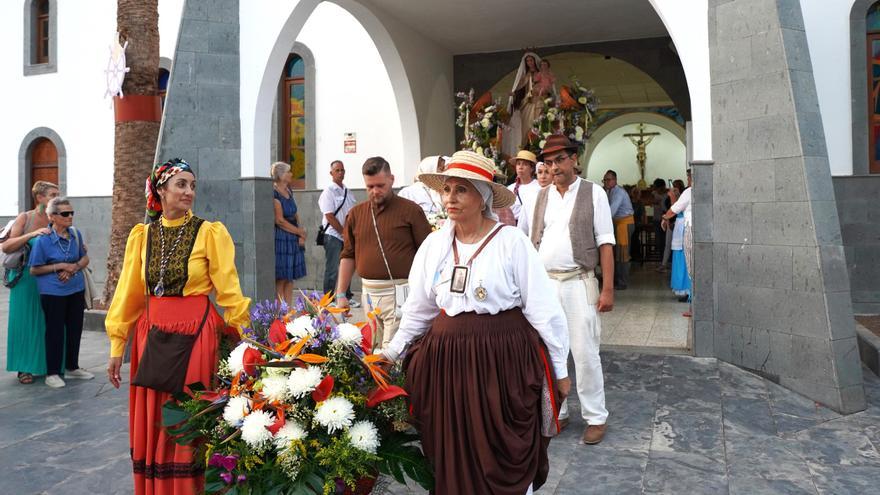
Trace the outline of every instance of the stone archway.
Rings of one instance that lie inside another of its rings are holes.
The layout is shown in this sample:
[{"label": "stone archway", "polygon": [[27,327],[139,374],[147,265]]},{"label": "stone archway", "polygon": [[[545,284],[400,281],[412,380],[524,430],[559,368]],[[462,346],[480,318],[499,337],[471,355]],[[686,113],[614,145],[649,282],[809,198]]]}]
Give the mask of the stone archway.
[{"label": "stone archway", "polygon": [[866,100],[868,94],[867,77],[867,51],[866,36],[867,32],[866,19],[869,8],[878,0],[854,0],[850,15],[851,92],[852,110],[852,143],[853,175],[869,174],[869,119]]},{"label": "stone archway", "polygon": [[581,160],[583,167],[583,175],[586,176],[591,158],[599,143],[612,132],[625,126],[634,124],[643,123],[655,125],[668,131],[681,141],[686,146],[687,145],[686,130],[671,119],[655,113],[638,112],[624,114],[609,120],[597,128],[591,136],[586,150]]},{"label": "stone archway", "polygon": [[57,151],[58,169],[58,185],[62,194],[66,195],[66,169],[67,163],[65,146],[60,136],[52,129],[45,127],[38,127],[26,134],[21,143],[18,156],[19,165],[18,170],[19,183],[18,200],[18,209],[23,210],[27,207],[31,193],[30,189],[31,177],[31,151],[34,144],[40,138],[48,139],[54,145]]},{"label": "stone archway", "polygon": [[[369,8],[354,0],[332,0],[358,20],[373,40],[384,64],[393,88],[401,126],[404,163],[419,163],[421,156],[420,126],[408,75],[396,44],[382,22]],[[280,31],[267,58],[256,100],[254,119],[253,142],[242,142],[243,156],[252,155],[252,163],[270,163],[270,158],[272,123],[272,110],[277,94],[277,84],[285,60],[308,18],[320,2],[313,0],[302,0],[294,7]]]}]

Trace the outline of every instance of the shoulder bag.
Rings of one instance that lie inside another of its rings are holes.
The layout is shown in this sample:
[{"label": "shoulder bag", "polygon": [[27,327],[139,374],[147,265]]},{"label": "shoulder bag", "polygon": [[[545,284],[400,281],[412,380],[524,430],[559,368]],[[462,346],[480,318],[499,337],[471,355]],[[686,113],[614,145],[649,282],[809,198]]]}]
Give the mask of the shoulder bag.
[{"label": "shoulder bag", "polygon": [[[88,267],[84,267],[81,271],[84,277],[84,282],[85,288],[84,292],[85,308],[90,310],[94,308],[94,299],[99,298],[91,269]],[[75,228],[71,227],[70,229],[74,238],[78,243],[81,256],[80,259],[86,254],[83,244]]]},{"label": "shoulder bag", "polygon": [[[9,288],[13,288],[18,282],[24,274],[30,254],[30,243],[25,243],[16,251],[9,253],[4,253],[0,250],[0,256],[4,270],[3,285]],[[0,237],[0,243],[5,242],[10,237],[15,218],[7,224]],[[23,232],[27,233],[33,219],[33,215],[26,213],[27,217]]]},{"label": "shoulder bag", "polygon": [[[149,329],[144,350],[140,358],[136,374],[132,380],[132,385],[149,388],[159,391],[174,393],[182,391],[185,385],[186,375],[194,345],[206,322],[210,311],[211,303],[209,298],[205,297],[207,302],[203,317],[196,333],[191,335],[171,332],[153,325]],[[150,256],[151,230],[148,226],[147,247],[147,261]],[[149,315],[149,294],[147,294],[146,314]],[[147,280],[147,273],[149,261],[145,265],[145,280]]]},{"label": "shoulder bag", "polygon": [[[324,246],[324,237],[326,230],[330,227],[329,222],[325,225],[321,224],[323,225],[319,228],[316,238],[316,245],[320,246]],[[343,200],[341,204],[336,209],[333,214],[335,218],[336,216],[344,205],[347,199],[348,191],[347,187],[345,189]]]},{"label": "shoulder bag", "polygon": [[[403,284],[394,284],[395,312],[397,318],[402,318],[402,306],[405,302],[408,296],[409,287],[408,282]],[[382,243],[380,235],[378,230],[376,218],[372,203],[370,205],[370,210],[374,229],[382,258],[386,268],[390,281],[394,280]]]}]

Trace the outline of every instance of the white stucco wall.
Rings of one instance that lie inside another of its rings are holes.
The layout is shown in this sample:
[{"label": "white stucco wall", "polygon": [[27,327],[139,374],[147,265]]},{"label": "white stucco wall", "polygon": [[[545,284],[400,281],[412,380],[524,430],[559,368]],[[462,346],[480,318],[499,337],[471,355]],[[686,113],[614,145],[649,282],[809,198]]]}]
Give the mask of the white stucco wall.
[{"label": "white stucco wall", "polygon": [[712,152],[710,72],[708,37],[708,0],[650,0],[670,34],[681,61],[688,85],[690,97],[693,134],[693,148],[688,159],[693,160],[712,160]]},{"label": "white stucco wall", "polygon": [[[618,184],[623,185],[636,184],[640,178],[636,156],[636,147],[622,134],[636,132],[635,125],[628,125],[613,131],[597,143],[586,170],[586,179],[600,184],[606,170],[613,169],[618,175]],[[655,178],[670,179],[686,179],[686,149],[681,140],[669,131],[660,127],[648,124],[644,127],[646,132],[660,132],[646,148],[648,157],[645,175],[646,182],[650,184]]]},{"label": "white stucco wall", "polygon": [[832,175],[853,175],[852,156],[852,114],[851,101],[852,96],[850,61],[850,13],[856,0],[801,0],[802,9],[810,54],[825,134],[831,171]]},{"label": "white stucco wall", "polygon": [[[375,44],[361,24],[344,9],[332,3],[324,2],[316,8],[296,40],[308,46],[315,58],[316,76],[316,186],[323,189],[330,181],[329,171],[331,161],[341,159],[350,172],[345,180],[349,187],[363,187],[363,177],[358,171],[368,157],[380,155],[389,161],[396,176],[402,176],[405,167],[398,109],[391,83]],[[343,153],[343,138],[345,132],[356,132],[357,153]],[[329,39],[328,32],[336,33]]]},{"label": "white stucco wall", "polygon": [[[57,1],[57,72],[23,77],[23,2],[5,2],[0,17],[0,42],[5,47],[0,52],[0,66],[4,67],[2,86],[6,95],[0,135],[0,154],[3,158],[0,168],[3,179],[0,183],[0,216],[13,215],[19,211],[18,196],[21,181],[18,175],[18,156],[24,136],[36,127],[48,127],[59,135],[65,147],[67,162],[67,194],[73,196],[109,196],[112,191],[114,128],[111,100],[103,98],[106,87],[104,73],[109,55],[108,47],[116,30],[116,2],[112,0],[92,0],[87,2]],[[160,17],[161,56],[171,58],[176,41],[182,0],[162,0],[159,5]]]}]

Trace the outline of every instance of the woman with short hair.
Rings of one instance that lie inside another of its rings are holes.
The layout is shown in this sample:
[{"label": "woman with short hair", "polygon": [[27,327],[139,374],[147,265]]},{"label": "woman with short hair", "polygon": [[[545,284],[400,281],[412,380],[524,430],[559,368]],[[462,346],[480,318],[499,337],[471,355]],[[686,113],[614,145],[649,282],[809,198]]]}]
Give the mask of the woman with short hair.
[{"label": "woman with short hair", "polygon": [[31,274],[27,263],[30,251],[39,236],[49,234],[49,218],[45,211],[49,201],[59,195],[58,185],[45,181],[37,181],[31,190],[35,205],[34,209],[21,213],[15,220],[6,234],[0,248],[7,256],[24,248],[23,264],[19,270],[10,270],[9,277],[4,282],[10,287],[7,335],[7,371],[15,371],[20,384],[31,384],[34,380],[34,375],[46,375],[45,321],[36,280]]},{"label": "woman with short hair", "polygon": [[383,353],[392,362],[405,353],[406,387],[424,452],[434,466],[436,494],[524,494],[545,483],[549,467],[547,452],[550,437],[558,433],[557,406],[571,390],[566,365],[569,348],[567,322],[543,265],[529,239],[518,228],[501,225],[492,210],[507,208],[514,200],[513,192],[493,181],[493,163],[487,158],[468,150],[455,153],[442,174],[421,174],[420,180],[440,193],[450,220],[426,238],[416,254],[409,277],[410,290],[399,329]]},{"label": "woman with short hair", "polygon": [[[231,237],[223,224],[204,220],[191,214],[196,192],[196,179],[192,168],[183,160],[176,158],[154,166],[147,180],[147,212],[152,223],[135,225],[129,234],[122,270],[105,323],[111,346],[107,372],[110,383],[118,389],[121,382],[122,356],[129,336],[131,344],[131,373],[129,423],[135,494],[173,495],[204,493],[204,464],[193,457],[197,451],[194,447],[177,445],[161,424],[163,404],[185,385],[200,383],[209,390],[218,367],[218,345],[223,334],[237,341],[241,327],[248,324],[249,299],[242,295],[235,265],[235,248]],[[213,292],[216,303],[225,308],[224,318],[220,317],[209,298]],[[175,343],[173,353],[166,353],[160,341]],[[169,363],[167,355],[176,356]]]},{"label": "woman with short hair", "polygon": [[274,162],[271,167],[271,173],[273,180],[273,194],[275,246],[275,268],[276,298],[291,305],[294,285],[294,280],[302,278],[306,275],[305,250],[305,242],[306,230],[300,226],[297,205],[290,185],[292,178],[291,166],[284,162]]},{"label": "woman with short hair", "polygon": [[93,379],[93,374],[79,367],[79,352],[85,306],[85,277],[82,272],[89,264],[86,246],[81,233],[73,227],[74,210],[70,200],[57,196],[48,203],[46,210],[51,222],[49,234],[38,237],[30,255],[30,274],[36,277],[45,321],[45,350],[47,373],[45,384],[53,388],[61,388],[67,384],[60,375],[65,367],[64,378]]}]

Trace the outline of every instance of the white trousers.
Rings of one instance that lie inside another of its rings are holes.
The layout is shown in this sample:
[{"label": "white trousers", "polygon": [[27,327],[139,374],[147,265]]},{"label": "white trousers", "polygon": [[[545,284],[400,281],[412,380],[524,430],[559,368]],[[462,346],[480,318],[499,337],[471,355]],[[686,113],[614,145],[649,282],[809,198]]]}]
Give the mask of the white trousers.
[{"label": "white trousers", "polygon": [[[605,406],[604,381],[602,367],[599,353],[600,347],[601,324],[596,309],[596,305],[589,304],[587,294],[587,280],[576,278],[565,281],[551,279],[556,286],[558,296],[565,312],[569,331],[571,353],[575,364],[575,374],[582,417],[588,425],[601,425],[606,423],[608,412]],[[559,419],[569,418],[568,404],[565,400],[560,408]]]}]

